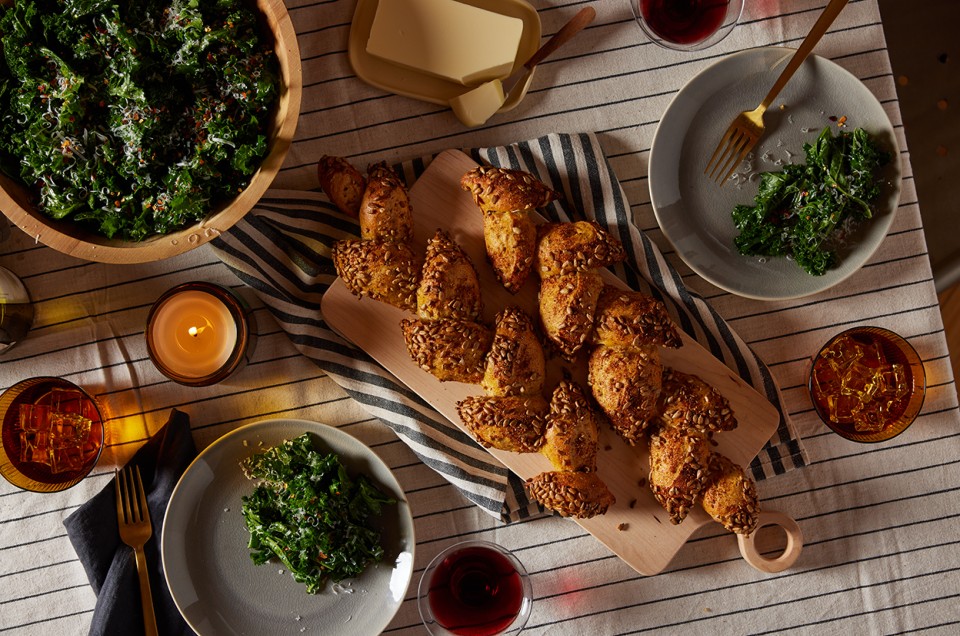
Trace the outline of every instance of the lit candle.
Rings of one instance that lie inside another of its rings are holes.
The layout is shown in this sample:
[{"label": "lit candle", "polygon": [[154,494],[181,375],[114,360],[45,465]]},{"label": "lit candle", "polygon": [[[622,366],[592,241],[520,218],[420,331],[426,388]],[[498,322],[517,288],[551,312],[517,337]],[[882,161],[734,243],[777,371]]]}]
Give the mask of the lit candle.
[{"label": "lit candle", "polygon": [[238,368],[244,357],[249,334],[245,310],[236,297],[227,289],[211,284],[195,282],[181,285],[167,292],[155,303],[149,315],[146,333],[148,349],[151,358],[163,374],[182,384],[201,386],[217,382],[225,378]]}]

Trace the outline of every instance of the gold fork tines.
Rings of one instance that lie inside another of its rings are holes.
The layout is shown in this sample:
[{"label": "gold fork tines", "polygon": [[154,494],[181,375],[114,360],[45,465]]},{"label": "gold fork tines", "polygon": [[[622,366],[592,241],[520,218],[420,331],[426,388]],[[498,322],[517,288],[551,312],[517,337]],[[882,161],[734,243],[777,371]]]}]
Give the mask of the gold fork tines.
[{"label": "gold fork tines", "polygon": [[769,106],[825,33],[849,0],[831,0],[806,37],[794,54],[764,99],[754,110],[741,112],[729,126],[707,164],[704,173],[722,185],[726,182],[763,135],[765,130],[763,116]]},{"label": "gold fork tines", "polygon": [[731,124],[710,159],[704,172],[711,178],[715,178],[721,185],[726,182],[756,144],[764,132],[763,116],[768,106],[765,102],[753,110],[740,113]]},{"label": "gold fork tines", "polygon": [[143,547],[152,535],[152,529],[149,512],[138,466],[132,468],[128,466],[115,474],[116,497],[119,532],[122,542],[134,549],[139,580],[144,619],[144,628],[147,636],[154,636],[158,634],[153,604],[148,570]]}]

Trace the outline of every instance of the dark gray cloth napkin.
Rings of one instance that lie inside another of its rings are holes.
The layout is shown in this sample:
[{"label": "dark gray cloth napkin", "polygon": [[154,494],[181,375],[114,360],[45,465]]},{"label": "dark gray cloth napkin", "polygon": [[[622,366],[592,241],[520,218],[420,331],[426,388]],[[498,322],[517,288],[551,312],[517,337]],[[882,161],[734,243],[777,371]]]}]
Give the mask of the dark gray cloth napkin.
[{"label": "dark gray cloth napkin", "polygon": [[[90,631],[91,635],[143,634],[143,618],[134,551],[120,540],[117,519],[114,480],[105,488],[64,520],[67,533],[86,572],[97,599]],[[184,621],[170,595],[162,568],[160,552],[160,533],[169,498],[181,475],[197,454],[187,414],[173,409],[167,423],[146,442],[131,459],[131,463],[139,466],[147,497],[154,532],[145,549],[158,628],[160,635],[190,635],[194,633]]]}]

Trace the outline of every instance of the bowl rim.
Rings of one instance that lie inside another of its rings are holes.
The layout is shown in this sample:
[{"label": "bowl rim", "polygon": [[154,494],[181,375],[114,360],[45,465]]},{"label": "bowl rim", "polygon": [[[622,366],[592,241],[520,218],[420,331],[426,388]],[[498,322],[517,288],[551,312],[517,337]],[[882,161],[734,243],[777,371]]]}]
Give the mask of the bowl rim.
[{"label": "bowl rim", "polygon": [[214,239],[246,215],[269,188],[284,162],[296,131],[302,95],[302,65],[296,33],[285,5],[281,0],[256,0],[256,4],[274,38],[274,48],[280,71],[280,89],[272,124],[274,128],[268,153],[241,193],[233,199],[218,206],[202,220],[175,232],[151,236],[139,242],[112,239],[90,232],[73,222],[55,220],[37,211],[27,202],[24,187],[5,175],[0,175],[0,209],[7,218],[34,240],[67,255],[90,261],[121,264],[149,262],[169,258],[189,251]]}]

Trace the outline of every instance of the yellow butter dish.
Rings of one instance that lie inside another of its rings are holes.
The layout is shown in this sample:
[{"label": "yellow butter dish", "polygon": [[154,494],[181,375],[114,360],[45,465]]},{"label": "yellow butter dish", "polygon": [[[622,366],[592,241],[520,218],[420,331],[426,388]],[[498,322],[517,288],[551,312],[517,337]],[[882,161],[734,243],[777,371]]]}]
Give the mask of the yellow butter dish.
[{"label": "yellow butter dish", "polygon": [[[376,56],[367,49],[380,2],[388,2],[392,0],[358,0],[349,36],[348,51],[351,66],[358,77],[369,84],[388,92],[448,107],[452,99],[470,90],[471,86],[439,76],[436,72],[429,72],[388,60],[380,50]],[[541,25],[539,16],[534,8],[524,0],[462,0],[461,4],[503,16],[520,20],[522,28],[511,66],[505,71],[498,69],[499,75],[486,79],[503,79],[521,68],[539,47],[541,35]],[[533,76],[532,72],[525,80],[525,84],[512,92],[498,112],[507,111],[517,106],[526,94],[526,90]],[[474,85],[486,80],[473,79]],[[463,122],[468,125],[476,125],[476,122]]]},{"label": "yellow butter dish", "polygon": [[517,58],[517,52],[523,29],[523,23],[520,19],[465,4],[456,0],[379,0],[366,48],[367,53],[393,63],[468,86],[474,86],[509,74]]}]

